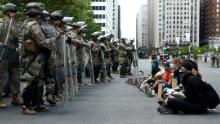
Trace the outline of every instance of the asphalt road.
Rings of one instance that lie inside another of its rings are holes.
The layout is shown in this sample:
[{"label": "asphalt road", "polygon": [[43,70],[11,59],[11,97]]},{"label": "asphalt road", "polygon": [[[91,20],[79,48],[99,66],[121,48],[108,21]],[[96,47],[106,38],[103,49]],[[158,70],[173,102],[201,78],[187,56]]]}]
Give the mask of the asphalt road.
[{"label": "asphalt road", "polygon": [[[71,103],[71,107],[69,107],[68,112],[63,112],[59,110],[62,107],[58,106],[54,107],[50,107],[50,111],[46,113],[39,113],[33,116],[22,115],[20,111],[20,107],[12,106],[6,109],[0,109],[0,124],[196,124],[194,123],[203,124],[220,124],[220,106],[216,107],[218,112],[214,112],[202,115],[186,115],[182,114],[174,115],[175,114],[167,115],[162,115],[157,112],[156,109],[159,106],[156,102],[156,98],[151,98],[147,96],[143,93],[139,91],[136,87],[128,85],[124,83],[126,79],[120,79],[118,75],[114,75],[115,79],[110,83],[98,85],[89,86],[85,88],[81,89],[78,95],[75,100]],[[211,69],[209,64],[206,64],[202,62],[199,62],[199,66],[203,76],[205,80],[213,85],[220,95],[220,67],[218,70],[217,68]],[[139,67],[147,74],[150,70],[150,62],[147,60],[139,60]]]}]

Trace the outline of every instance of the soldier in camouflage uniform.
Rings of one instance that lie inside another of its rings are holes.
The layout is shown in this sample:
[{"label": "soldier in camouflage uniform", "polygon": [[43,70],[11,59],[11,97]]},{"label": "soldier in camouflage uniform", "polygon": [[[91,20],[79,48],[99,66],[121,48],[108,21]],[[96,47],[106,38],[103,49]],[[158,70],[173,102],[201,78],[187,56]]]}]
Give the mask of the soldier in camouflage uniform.
[{"label": "soldier in camouflage uniform", "polygon": [[50,16],[52,24],[52,25],[55,29],[55,32],[56,36],[62,35],[57,39],[56,46],[56,48],[51,50],[51,63],[54,63],[55,66],[53,66],[55,69],[55,95],[58,102],[60,100],[63,88],[64,88],[63,85],[66,79],[65,79],[67,75],[67,68],[63,67],[68,63],[63,63],[68,61],[65,55],[66,55],[66,51],[63,50],[66,49],[66,43],[64,37],[65,36],[60,34],[64,34],[64,28],[62,28],[62,20],[64,17],[61,11],[57,10],[52,12],[51,12]]},{"label": "soldier in camouflage uniform", "polygon": [[[100,44],[99,44],[101,48],[100,53],[100,63],[101,65],[99,79],[100,77],[100,82],[101,82],[105,83],[107,80],[107,75],[106,62],[107,58],[106,60],[107,57],[105,57],[105,51],[107,50],[106,47],[105,43],[106,41],[106,36],[101,36],[100,39]],[[109,79],[108,81],[110,81]]]},{"label": "soldier in camouflage uniform", "polygon": [[[131,67],[133,60],[133,51],[129,51],[128,52],[128,60],[127,73],[128,76],[132,76],[133,74],[131,72]],[[126,47],[131,48],[132,48],[132,50],[136,49],[135,48],[133,44],[134,42],[134,40],[130,40],[130,43],[128,43],[127,42]]]},{"label": "soldier in camouflage uniform", "polygon": [[76,41],[77,39],[79,43],[77,47],[76,48],[76,52],[77,60],[76,65],[77,63],[77,76],[79,87],[83,87],[84,83],[83,85],[84,81],[85,75],[85,46],[83,45],[85,42],[82,35],[83,35],[83,29],[80,28],[85,24],[75,23],[73,23],[72,25],[73,27],[73,31],[74,29],[76,34],[75,35]]},{"label": "soldier in camouflage uniform", "polygon": [[[51,56],[51,49],[49,49],[45,47],[43,48],[42,46],[41,50],[45,57],[45,68],[44,66],[45,71],[45,75],[46,93],[46,98],[48,103],[52,105],[55,105],[56,103],[55,98],[54,100],[55,90],[55,57],[53,56]],[[41,16],[42,19],[40,20],[42,21],[41,24],[42,31],[47,39],[49,38],[56,37],[56,29],[51,25],[47,22],[50,20],[50,14],[45,10],[44,10],[42,15]],[[42,85],[42,92],[44,88]],[[43,99],[43,95],[42,93],[42,97]],[[42,98],[42,102],[43,104],[43,100]]]},{"label": "soldier in camouflage uniform", "polygon": [[113,36],[113,34],[109,34],[107,35],[106,36],[106,40],[105,38],[104,43],[106,47],[106,49],[104,53],[105,53],[105,59],[107,74],[108,80],[114,79],[111,75],[111,71],[112,61],[112,57],[111,59],[112,55],[112,49],[111,40]]},{"label": "soldier in camouflage uniform", "polygon": [[112,71],[113,73],[117,73],[119,63],[118,58],[119,53],[118,50],[118,40],[114,40],[116,41],[112,42],[112,49],[113,53],[112,60],[113,62],[112,67]]},{"label": "soldier in camouflage uniform", "polygon": [[45,57],[41,50],[41,47],[46,48],[53,49],[54,46],[56,46],[55,42],[60,36],[55,37],[48,39],[46,39],[46,38],[42,31],[40,24],[39,18],[43,11],[42,5],[41,3],[31,2],[33,3],[28,3],[25,8],[25,14],[29,17],[27,21],[25,21],[22,28],[23,30],[24,39],[22,49],[21,61],[21,65],[23,68],[21,71],[21,79],[27,83],[26,87],[24,88],[23,95],[23,105],[22,110],[23,114],[34,114],[37,112],[42,112],[49,111],[47,110],[49,109],[42,105],[41,96],[42,98],[42,92],[41,88],[44,83],[45,77],[44,69],[45,65]]},{"label": "soldier in camouflage uniform", "polygon": [[16,105],[21,105],[22,103],[20,99],[18,97],[19,91],[20,93],[19,73],[19,58],[18,53],[16,50],[18,47],[19,38],[19,34],[20,32],[18,27],[16,24],[15,18],[17,9],[16,5],[11,3],[8,3],[3,6],[4,19],[0,19],[0,108],[3,108],[7,106],[3,101],[2,95],[3,91],[3,83],[5,79],[8,69],[11,76],[11,85],[12,99],[11,104]]},{"label": "soldier in camouflage uniform", "polygon": [[98,77],[100,72],[101,67],[100,58],[101,47],[100,47],[98,38],[101,34],[101,32],[95,32],[91,34],[92,37],[92,41],[90,42],[91,46],[92,59],[93,65],[94,75],[94,79],[96,84],[99,83]]},{"label": "soldier in camouflage uniform", "polygon": [[123,39],[119,42],[119,49],[118,47],[119,54],[119,58],[120,72],[120,78],[125,78],[127,73],[128,57],[127,59],[128,54],[127,52],[132,50],[132,48],[128,47],[126,47],[126,41],[127,40]]}]

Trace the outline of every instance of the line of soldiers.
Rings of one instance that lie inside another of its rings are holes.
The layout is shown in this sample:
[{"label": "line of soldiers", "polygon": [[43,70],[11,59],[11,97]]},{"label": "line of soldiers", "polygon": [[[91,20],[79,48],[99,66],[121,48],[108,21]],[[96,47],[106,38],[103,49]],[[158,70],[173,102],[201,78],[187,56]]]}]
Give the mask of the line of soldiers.
[{"label": "line of soldiers", "polygon": [[[45,112],[49,110],[44,104],[44,94],[46,97],[46,101],[52,105],[56,105],[59,100],[62,103],[66,103],[66,101],[72,100],[77,93],[79,88],[89,84],[85,79],[86,76],[91,78],[90,84],[111,81],[113,78],[110,71],[116,72],[120,64],[120,77],[126,77],[127,73],[131,75],[130,71],[132,60],[132,51],[134,51],[133,40],[131,43],[127,44],[125,39],[119,40],[112,42],[113,35],[111,34],[101,36],[102,32],[93,32],[91,41],[86,41],[85,37],[86,33],[86,26],[85,22],[73,22],[72,24],[73,17],[64,17],[63,13],[59,10],[48,13],[44,8],[42,3],[34,2],[26,4],[25,13],[28,19],[23,22],[22,26],[20,26],[16,19],[17,6],[12,3],[8,3],[3,6],[4,17],[0,21],[0,108],[4,108],[7,107],[2,97],[3,92],[3,84],[8,70],[11,78],[10,86],[12,95],[11,105],[22,105],[22,114],[34,114],[37,112]],[[19,97],[20,91],[22,91],[22,101]],[[47,90],[43,90],[45,86]]]}]

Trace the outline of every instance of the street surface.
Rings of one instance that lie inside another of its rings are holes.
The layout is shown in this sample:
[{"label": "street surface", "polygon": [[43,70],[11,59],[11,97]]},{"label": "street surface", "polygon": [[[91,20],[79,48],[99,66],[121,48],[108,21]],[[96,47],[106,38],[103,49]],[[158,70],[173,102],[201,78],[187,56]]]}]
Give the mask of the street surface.
[{"label": "street surface", "polygon": [[[81,89],[78,95],[71,105],[68,112],[64,113],[57,109],[61,106],[50,107],[50,111],[46,113],[39,113],[36,115],[30,116],[21,114],[20,107],[12,106],[6,109],[0,109],[0,124],[220,124],[220,106],[216,107],[218,112],[213,112],[203,115],[186,115],[182,114],[174,115],[175,114],[167,115],[163,115],[159,114],[156,110],[158,106],[157,102],[155,97],[149,97],[143,93],[139,91],[136,87],[125,84],[125,79],[120,79],[118,75],[114,75],[115,79],[111,83],[89,86],[85,88]],[[210,68],[210,64],[208,63],[199,62],[200,70],[203,76],[203,79],[212,84],[215,88],[220,95],[220,68]],[[150,60],[139,60],[139,68],[144,71],[145,75],[150,72]]]}]

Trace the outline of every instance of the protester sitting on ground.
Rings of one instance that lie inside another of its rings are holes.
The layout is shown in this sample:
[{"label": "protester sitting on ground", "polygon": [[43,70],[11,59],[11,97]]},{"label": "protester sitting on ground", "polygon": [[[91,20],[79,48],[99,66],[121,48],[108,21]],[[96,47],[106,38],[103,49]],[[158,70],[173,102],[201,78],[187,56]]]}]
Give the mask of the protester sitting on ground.
[{"label": "protester sitting on ground", "polygon": [[162,79],[156,80],[152,88],[155,90],[157,90],[159,84],[163,84],[163,87],[170,87],[170,77],[172,72],[170,66],[170,62],[167,62],[164,66],[164,71],[165,71],[163,75],[159,75],[163,77]]},{"label": "protester sitting on ground", "polygon": [[[174,113],[181,112],[189,114],[202,114],[207,112],[207,102],[205,99],[208,97],[203,94],[208,90],[203,88],[205,87],[205,83],[202,81],[201,76],[198,72],[198,67],[196,63],[190,60],[184,60],[181,66],[180,71],[182,76],[181,81],[182,84],[184,88],[184,91],[179,92],[175,92],[171,93],[168,97],[164,102],[162,106],[157,109],[158,111],[159,112],[163,114],[170,113]],[[219,99],[218,94],[217,96],[217,100],[219,103]]]},{"label": "protester sitting on ground", "polygon": [[152,66],[151,74],[153,78],[155,74],[160,71],[158,60],[156,60],[155,56],[152,56],[152,63],[151,68]]}]

